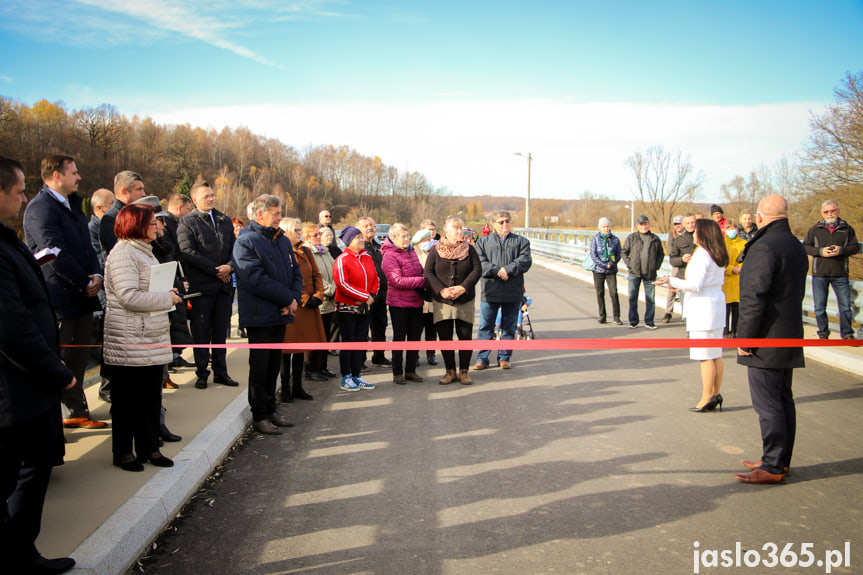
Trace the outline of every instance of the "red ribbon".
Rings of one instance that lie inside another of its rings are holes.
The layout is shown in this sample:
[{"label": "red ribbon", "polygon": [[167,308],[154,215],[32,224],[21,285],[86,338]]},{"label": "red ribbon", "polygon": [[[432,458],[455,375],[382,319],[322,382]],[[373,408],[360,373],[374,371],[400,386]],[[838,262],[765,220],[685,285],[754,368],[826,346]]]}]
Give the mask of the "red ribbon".
[{"label": "red ribbon", "polygon": [[[517,350],[521,351],[540,350],[557,350],[658,349],[713,348],[786,348],[809,347],[858,347],[863,345],[863,340],[781,339],[725,339],[651,338],[628,339],[588,338],[582,339],[487,340],[354,342],[323,342],[305,343],[301,342],[256,344],[242,343],[214,344],[193,344],[180,346],[186,348],[230,349],[331,350],[360,350],[364,351],[383,350]],[[123,347],[178,347],[170,344],[137,344]],[[96,345],[64,345],[63,347],[99,347]]]}]

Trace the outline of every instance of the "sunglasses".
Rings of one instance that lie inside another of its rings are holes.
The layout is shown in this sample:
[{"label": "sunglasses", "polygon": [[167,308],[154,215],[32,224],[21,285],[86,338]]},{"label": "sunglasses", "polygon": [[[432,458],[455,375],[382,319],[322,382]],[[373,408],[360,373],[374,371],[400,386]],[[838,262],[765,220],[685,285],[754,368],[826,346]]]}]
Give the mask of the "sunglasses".
[{"label": "sunglasses", "polygon": [[502,220],[498,220],[494,223],[501,225],[506,223],[510,223],[510,220],[508,219],[504,219]]}]

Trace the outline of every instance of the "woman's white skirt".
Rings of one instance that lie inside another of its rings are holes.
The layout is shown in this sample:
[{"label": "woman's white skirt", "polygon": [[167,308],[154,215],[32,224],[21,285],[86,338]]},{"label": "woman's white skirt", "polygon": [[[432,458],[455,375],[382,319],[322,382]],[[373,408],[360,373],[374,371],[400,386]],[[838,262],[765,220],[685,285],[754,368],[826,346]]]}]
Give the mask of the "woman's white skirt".
[{"label": "woman's white skirt", "polygon": [[[690,350],[690,359],[695,360],[709,360],[721,358],[723,348],[700,348],[692,347]],[[723,338],[723,328],[721,327],[716,329],[707,331],[694,331],[688,333],[690,339],[719,339]]]}]

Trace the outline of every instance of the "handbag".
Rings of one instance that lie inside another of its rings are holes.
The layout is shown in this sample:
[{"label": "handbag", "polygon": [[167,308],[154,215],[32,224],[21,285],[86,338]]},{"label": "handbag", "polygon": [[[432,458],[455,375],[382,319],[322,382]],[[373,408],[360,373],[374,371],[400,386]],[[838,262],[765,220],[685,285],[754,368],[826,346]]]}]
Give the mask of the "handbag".
[{"label": "handbag", "polygon": [[581,264],[583,269],[590,272],[594,272],[596,268],[595,263],[589,252],[585,253],[585,254]]}]

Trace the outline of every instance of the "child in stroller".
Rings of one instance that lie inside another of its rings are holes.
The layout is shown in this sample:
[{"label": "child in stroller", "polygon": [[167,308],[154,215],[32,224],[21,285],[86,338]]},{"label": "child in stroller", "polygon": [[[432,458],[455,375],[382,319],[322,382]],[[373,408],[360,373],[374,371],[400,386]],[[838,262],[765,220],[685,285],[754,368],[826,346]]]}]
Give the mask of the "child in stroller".
[{"label": "child in stroller", "polygon": [[[523,294],[522,301],[518,314],[516,330],[516,339],[521,340],[531,340],[535,338],[529,316],[528,308],[532,303],[532,299],[527,294]],[[494,336],[497,341],[501,336],[501,329],[500,325],[501,317],[500,309],[497,315]]]}]

